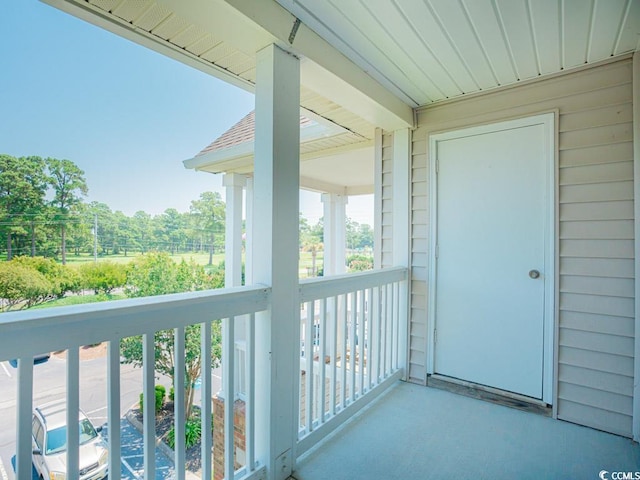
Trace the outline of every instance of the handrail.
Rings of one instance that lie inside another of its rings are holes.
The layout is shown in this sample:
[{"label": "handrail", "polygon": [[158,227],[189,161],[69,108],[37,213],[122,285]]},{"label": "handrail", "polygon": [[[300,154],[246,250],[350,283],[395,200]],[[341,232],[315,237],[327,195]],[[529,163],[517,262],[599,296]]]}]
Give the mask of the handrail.
[{"label": "handrail", "polygon": [[254,286],[183,293],[89,304],[14,312],[0,313],[0,361],[29,356],[48,351],[54,351],[142,334],[150,330],[159,331],[207,321],[253,313],[267,309],[269,304],[270,290],[267,286]]},{"label": "handrail", "polygon": [[403,375],[405,366],[406,308],[408,269],[403,266],[379,270],[300,281],[299,296],[302,306],[300,316],[301,348],[297,455],[302,455],[341,424],[354,412],[362,408]]},{"label": "handrail", "polygon": [[365,289],[389,283],[405,280],[407,276],[408,269],[404,267],[394,267],[363,272],[346,274],[337,276],[323,277],[301,280],[299,288],[300,299],[301,303],[339,295],[348,292],[360,289]]}]

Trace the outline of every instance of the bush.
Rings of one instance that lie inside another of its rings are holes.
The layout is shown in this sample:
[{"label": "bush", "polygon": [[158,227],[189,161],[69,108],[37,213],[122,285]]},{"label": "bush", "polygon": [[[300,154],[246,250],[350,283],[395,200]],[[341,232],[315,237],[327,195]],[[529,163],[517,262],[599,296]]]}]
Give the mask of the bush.
[{"label": "bush", "polygon": [[174,402],[175,395],[175,391],[173,386],[171,386],[169,391],[169,395],[168,396],[170,401],[173,402]]},{"label": "bush", "polygon": [[369,256],[355,254],[357,255],[352,255],[347,258],[347,264],[350,271],[364,271],[373,269],[374,264],[373,258]]},{"label": "bush", "polygon": [[50,282],[40,272],[13,262],[0,263],[0,298],[4,299],[8,310],[14,307],[27,308],[47,299],[52,287]]},{"label": "bush", "polygon": [[[166,390],[163,385],[155,385],[155,413],[157,414],[161,411],[165,401]],[[144,395],[142,392],[139,397],[139,410],[142,415],[144,411]]]},{"label": "bush", "polygon": [[[188,420],[185,425],[185,445],[187,449],[195,445],[200,440],[201,436],[201,422],[200,418],[193,418]],[[175,447],[175,427],[172,427],[169,431],[167,435],[167,443],[173,450]]]},{"label": "bush", "polygon": [[74,268],[64,265],[59,264],[54,260],[50,258],[38,257],[29,257],[21,256],[13,259],[10,263],[34,270],[43,275],[50,284],[48,296],[52,298],[61,298],[68,292],[78,291],[80,285],[80,277],[78,273]]},{"label": "bush", "polygon": [[96,294],[103,293],[108,294],[116,288],[125,286],[127,278],[126,266],[107,261],[95,263],[86,263],[80,266],[80,271],[83,288],[93,290]]}]

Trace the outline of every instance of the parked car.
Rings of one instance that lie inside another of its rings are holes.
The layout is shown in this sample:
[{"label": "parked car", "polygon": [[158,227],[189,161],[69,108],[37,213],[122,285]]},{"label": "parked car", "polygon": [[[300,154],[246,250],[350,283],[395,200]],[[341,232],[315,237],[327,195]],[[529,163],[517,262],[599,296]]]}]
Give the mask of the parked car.
[{"label": "parked car", "polygon": [[[67,446],[66,403],[62,401],[54,401],[35,408],[33,414],[32,425],[33,463],[40,479],[47,480],[66,480],[66,452]],[[100,480],[106,477],[108,472],[108,448],[99,434],[100,428],[96,429],[84,413],[80,410],[78,423],[80,448],[79,452],[80,480]]]},{"label": "parked car", "polygon": [[50,352],[47,352],[45,353],[34,355],[34,363],[40,363],[50,358]]}]

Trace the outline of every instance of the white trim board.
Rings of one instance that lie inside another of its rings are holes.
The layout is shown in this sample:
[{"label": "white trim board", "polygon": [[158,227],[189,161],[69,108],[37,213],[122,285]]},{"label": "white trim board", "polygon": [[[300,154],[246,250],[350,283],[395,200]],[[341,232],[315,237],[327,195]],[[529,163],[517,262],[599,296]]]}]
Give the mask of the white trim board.
[{"label": "white trim board", "polygon": [[546,275],[544,316],[543,387],[542,400],[548,404],[554,403],[554,365],[555,313],[556,291],[556,175],[556,124],[555,113],[546,113],[528,117],[476,126],[429,135],[429,217],[431,221],[428,234],[429,238],[428,306],[427,353],[427,374],[433,374],[435,365],[435,303],[437,287],[436,282],[437,202],[437,143],[442,141],[543,124],[545,132],[545,144],[544,148],[547,153],[547,172],[545,234],[545,271],[553,273]]}]

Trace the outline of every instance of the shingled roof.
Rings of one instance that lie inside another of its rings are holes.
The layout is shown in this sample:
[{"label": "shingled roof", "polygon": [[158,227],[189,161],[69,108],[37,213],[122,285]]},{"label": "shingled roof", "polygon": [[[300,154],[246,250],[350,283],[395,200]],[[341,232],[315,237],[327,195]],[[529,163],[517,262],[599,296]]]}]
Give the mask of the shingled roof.
[{"label": "shingled roof", "polygon": [[[248,114],[197,154],[196,157],[204,155],[208,153],[225,149],[242,144],[254,141],[255,133],[255,110]],[[301,129],[316,123],[304,116],[300,116],[300,125]]]}]

